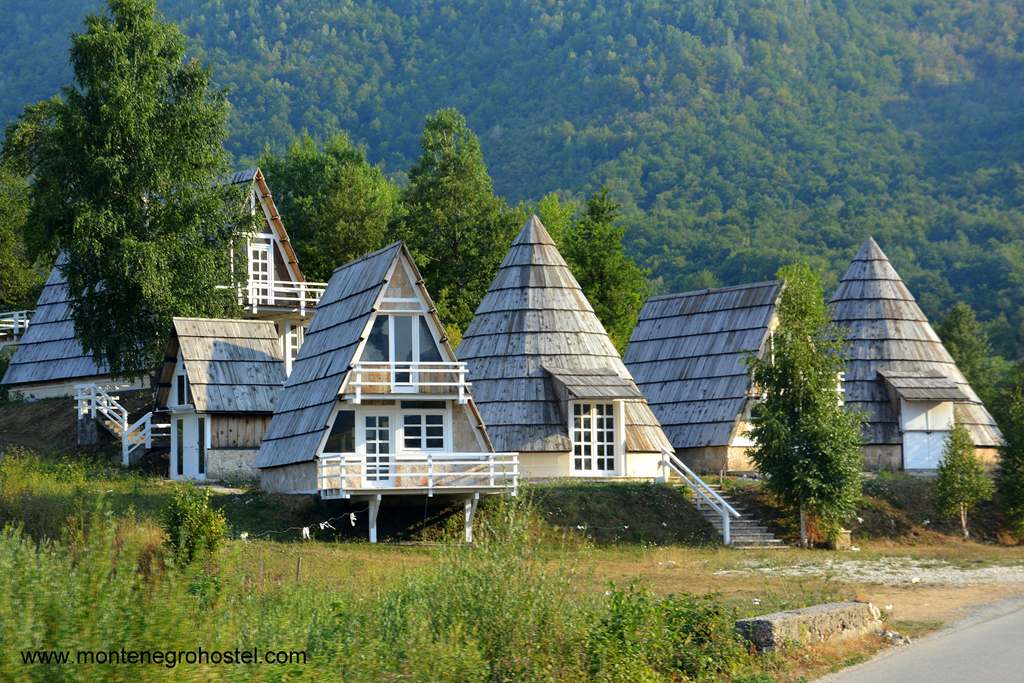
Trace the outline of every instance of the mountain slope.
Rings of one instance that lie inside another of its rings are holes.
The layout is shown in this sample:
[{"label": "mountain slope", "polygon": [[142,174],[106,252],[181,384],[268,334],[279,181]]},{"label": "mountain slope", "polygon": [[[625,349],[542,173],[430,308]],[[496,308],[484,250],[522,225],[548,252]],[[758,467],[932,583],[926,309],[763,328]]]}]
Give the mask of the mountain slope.
[{"label": "mountain slope", "polygon": [[[440,105],[460,107],[480,137],[498,190],[512,200],[535,199],[549,191],[588,192],[606,183],[624,206],[631,248],[668,291],[765,279],[783,262],[806,255],[837,278],[866,234],[875,234],[931,318],[938,320],[953,301],[963,298],[978,310],[1003,354],[1015,354],[1024,313],[1024,111],[1024,18],[1017,3],[988,0],[875,0],[849,1],[723,0],[717,3],[601,0],[462,1],[399,0],[383,5],[362,0],[162,0],[159,6],[193,38],[193,50],[231,91],[234,110],[230,148],[240,158],[251,157],[267,143],[278,147],[298,131],[345,128],[391,173],[402,173],[416,156],[422,118]],[[26,103],[52,92],[68,77],[64,36],[96,2],[41,0],[11,13],[12,34],[0,50],[0,91],[15,94],[0,103],[0,115],[7,121]]]}]

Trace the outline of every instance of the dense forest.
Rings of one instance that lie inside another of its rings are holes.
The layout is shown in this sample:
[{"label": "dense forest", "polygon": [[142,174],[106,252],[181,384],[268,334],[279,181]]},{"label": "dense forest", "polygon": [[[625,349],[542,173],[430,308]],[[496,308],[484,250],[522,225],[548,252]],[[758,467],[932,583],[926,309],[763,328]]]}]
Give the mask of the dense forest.
[{"label": "dense forest", "polygon": [[[989,0],[873,0],[849,1],[722,0],[718,2],[538,0],[510,3],[496,0],[367,2],[363,0],[160,0],[160,8],[191,38],[190,52],[212,67],[214,83],[228,89],[232,107],[229,149],[238,164],[253,162],[267,145],[280,152],[304,129],[319,139],[342,129],[399,183],[417,158],[424,118],[441,106],[457,106],[478,136],[497,192],[512,202],[532,202],[553,191],[578,200],[606,186],[621,209],[629,247],[662,292],[771,278],[780,265],[805,256],[834,283],[866,234],[876,236],[931,317],[937,320],[959,299],[976,309],[999,353],[1016,358],[1024,333],[1024,15],[1018,3]],[[29,103],[54,94],[70,79],[66,38],[100,0],[41,0],[7,5],[5,41],[0,47],[0,118],[9,122]]]}]

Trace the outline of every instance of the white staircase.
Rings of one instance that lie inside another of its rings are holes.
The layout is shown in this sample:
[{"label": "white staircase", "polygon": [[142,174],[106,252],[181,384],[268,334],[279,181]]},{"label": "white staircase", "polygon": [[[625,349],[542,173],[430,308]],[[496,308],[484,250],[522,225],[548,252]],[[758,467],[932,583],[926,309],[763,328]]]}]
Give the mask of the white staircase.
[{"label": "white staircase", "polygon": [[134,422],[130,422],[129,411],[118,401],[119,397],[109,394],[107,389],[95,384],[76,385],[76,413],[79,419],[87,417],[96,420],[110,433],[122,443],[122,466],[131,465],[131,456],[139,449],[148,450],[152,448],[155,439],[170,438],[170,424],[154,423],[154,412],[148,412]]},{"label": "white staircase", "polygon": [[679,478],[694,492],[696,509],[712,525],[722,538],[724,544],[741,548],[782,547],[782,542],[773,535],[767,527],[761,524],[742,509],[737,507],[720,491],[720,487],[706,483],[673,453],[664,452],[661,464],[663,481],[669,482],[673,476]]}]

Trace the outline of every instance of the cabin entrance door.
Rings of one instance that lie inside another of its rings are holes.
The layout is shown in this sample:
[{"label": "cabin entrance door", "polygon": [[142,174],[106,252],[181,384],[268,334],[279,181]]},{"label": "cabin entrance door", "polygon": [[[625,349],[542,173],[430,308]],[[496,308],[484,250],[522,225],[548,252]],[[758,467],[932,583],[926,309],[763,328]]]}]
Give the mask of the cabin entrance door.
[{"label": "cabin entrance door", "polygon": [[206,476],[206,461],[208,448],[206,423],[208,418],[204,415],[198,417],[194,412],[175,414],[172,420],[172,436],[171,479],[205,480]]},{"label": "cabin entrance door", "polygon": [[394,484],[396,421],[393,415],[383,411],[375,411],[374,414],[363,415],[360,421],[360,449],[364,457],[364,470],[363,474],[364,486],[368,488],[387,488]]}]

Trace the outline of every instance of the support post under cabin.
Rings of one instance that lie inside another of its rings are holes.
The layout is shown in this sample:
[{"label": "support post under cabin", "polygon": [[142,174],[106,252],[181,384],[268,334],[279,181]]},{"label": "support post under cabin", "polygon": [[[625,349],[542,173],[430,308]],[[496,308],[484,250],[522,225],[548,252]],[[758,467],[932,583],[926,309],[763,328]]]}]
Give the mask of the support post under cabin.
[{"label": "support post under cabin", "polygon": [[479,500],[479,492],[475,492],[470,498],[467,498],[464,505],[465,509],[465,539],[466,543],[473,543],[473,521]]},{"label": "support post under cabin", "polygon": [[369,530],[369,543],[377,543],[377,521],[380,505],[382,498],[382,494],[377,494],[369,498],[369,512],[368,516]]}]

